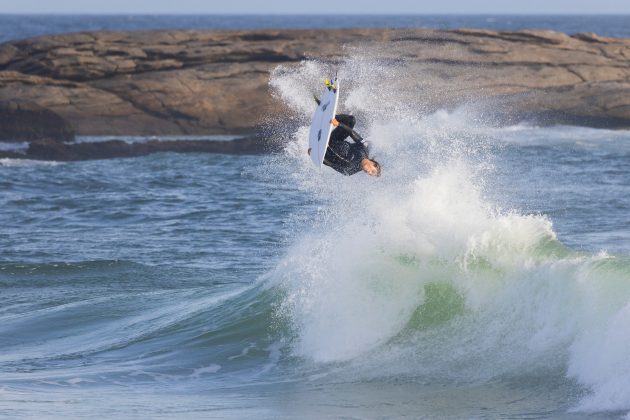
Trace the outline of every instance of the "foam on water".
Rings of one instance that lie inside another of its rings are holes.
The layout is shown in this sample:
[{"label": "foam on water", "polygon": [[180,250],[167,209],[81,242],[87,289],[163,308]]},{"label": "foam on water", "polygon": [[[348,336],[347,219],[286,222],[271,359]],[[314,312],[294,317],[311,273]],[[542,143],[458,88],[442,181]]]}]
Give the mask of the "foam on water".
[{"label": "foam on water", "polygon": [[[579,411],[630,410],[630,261],[625,256],[573,252],[557,240],[550,218],[501,207],[488,198],[494,187],[493,151],[505,145],[504,137],[527,131],[532,127],[492,128],[479,119],[473,107],[428,114],[421,109],[406,109],[398,100],[395,79],[402,73],[396,66],[358,57],[339,66],[339,76],[345,86],[340,99],[340,111],[358,116],[358,129],[370,143],[384,170],[380,180],[359,174],[347,179],[327,168],[320,170],[313,168],[304,150],[312,105],[311,92],[333,69],[311,60],[294,69],[278,68],[271,83],[277,95],[300,115],[295,118],[301,122],[279,163],[306,194],[314,196],[320,204],[317,216],[304,222],[296,240],[270,276],[287,294],[277,312],[290,321],[295,337],[292,348],[296,356],[318,363],[345,362],[345,376],[362,379],[410,377],[416,380],[483,382],[499,378],[544,377],[556,372],[580,383],[588,392],[574,409]],[[382,85],[388,86],[387,92],[380,96]]]},{"label": "foam on water", "polygon": [[134,136],[99,135],[101,136],[77,136],[75,140],[68,142],[68,144],[87,143],[97,143],[114,140],[118,140],[126,142],[127,144],[144,143],[151,141],[230,141],[243,137],[236,135],[170,135]]},{"label": "foam on water", "polygon": [[0,167],[17,167],[40,166],[54,166],[62,164],[62,162],[52,161],[43,161],[27,159],[2,158],[0,161]]}]

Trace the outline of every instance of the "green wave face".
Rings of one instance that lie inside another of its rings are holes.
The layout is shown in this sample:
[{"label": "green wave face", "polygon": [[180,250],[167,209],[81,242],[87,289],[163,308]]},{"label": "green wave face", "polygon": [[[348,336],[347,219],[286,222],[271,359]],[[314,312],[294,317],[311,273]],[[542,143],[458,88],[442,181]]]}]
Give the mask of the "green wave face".
[{"label": "green wave face", "polygon": [[424,301],[413,313],[407,325],[408,329],[424,329],[438,326],[446,323],[456,317],[463,315],[465,308],[465,301],[462,295],[451,285],[447,283],[429,283],[424,286]]}]

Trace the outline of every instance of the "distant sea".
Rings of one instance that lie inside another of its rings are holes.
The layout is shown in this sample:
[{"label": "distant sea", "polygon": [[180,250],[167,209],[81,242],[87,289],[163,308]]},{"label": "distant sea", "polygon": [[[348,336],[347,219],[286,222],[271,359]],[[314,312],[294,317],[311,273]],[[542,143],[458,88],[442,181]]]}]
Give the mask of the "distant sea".
[{"label": "distant sea", "polygon": [[429,15],[221,15],[0,15],[0,42],[50,34],[81,31],[114,30],[183,29],[214,29],[233,30],[275,28],[375,28],[379,27],[402,28],[413,28],[420,27],[445,29],[452,28],[485,28],[499,30],[543,29],[559,31],[571,34],[581,32],[594,32],[601,35],[613,37],[630,37],[630,15]]}]

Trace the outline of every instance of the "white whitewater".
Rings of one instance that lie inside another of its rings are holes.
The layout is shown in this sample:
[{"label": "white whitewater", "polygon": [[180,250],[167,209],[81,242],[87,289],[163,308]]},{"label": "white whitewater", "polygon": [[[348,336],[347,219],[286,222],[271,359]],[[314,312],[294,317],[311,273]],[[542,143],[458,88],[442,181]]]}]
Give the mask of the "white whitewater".
[{"label": "white whitewater", "polygon": [[396,80],[405,71],[396,64],[384,64],[368,58],[356,58],[338,68],[345,90],[339,101],[339,112],[353,113],[358,119],[357,130],[368,140],[383,168],[383,178],[375,179],[359,174],[347,179],[330,170],[315,171],[306,155],[308,122],[312,108],[311,90],[332,69],[311,60],[294,69],[277,69],[271,84],[279,98],[295,111],[301,123],[280,162],[304,192],[320,202],[315,218],[302,220],[295,241],[272,275],[287,293],[279,312],[290,320],[296,335],[294,354],[317,363],[344,362],[346,374],[359,379],[402,377],[459,383],[482,383],[498,378],[557,372],[582,385],[586,392],[574,409],[579,411],[630,410],[630,260],[624,255],[573,251],[557,239],[549,216],[523,213],[510,207],[510,198],[495,194],[493,150],[505,146],[495,140],[499,136],[509,142],[532,129],[527,126],[499,129],[482,124],[472,108],[464,107],[453,113],[408,109],[399,101]]}]

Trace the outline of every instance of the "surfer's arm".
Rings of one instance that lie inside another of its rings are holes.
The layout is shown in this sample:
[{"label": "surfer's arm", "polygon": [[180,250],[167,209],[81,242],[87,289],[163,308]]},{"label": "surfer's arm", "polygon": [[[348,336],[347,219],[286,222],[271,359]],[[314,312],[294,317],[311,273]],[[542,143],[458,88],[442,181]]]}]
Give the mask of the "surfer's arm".
[{"label": "surfer's arm", "polygon": [[357,143],[362,144],[362,146],[365,142],[363,138],[352,128],[340,122],[338,126],[342,128],[348,132],[350,137]]},{"label": "surfer's arm", "polygon": [[[332,118],[331,123],[336,127],[340,127],[349,133],[349,135],[353,140],[354,142],[367,147],[367,144],[361,136],[350,126],[338,120],[343,119],[344,115],[339,115],[338,118]],[[354,119],[351,120],[354,121]]]}]

